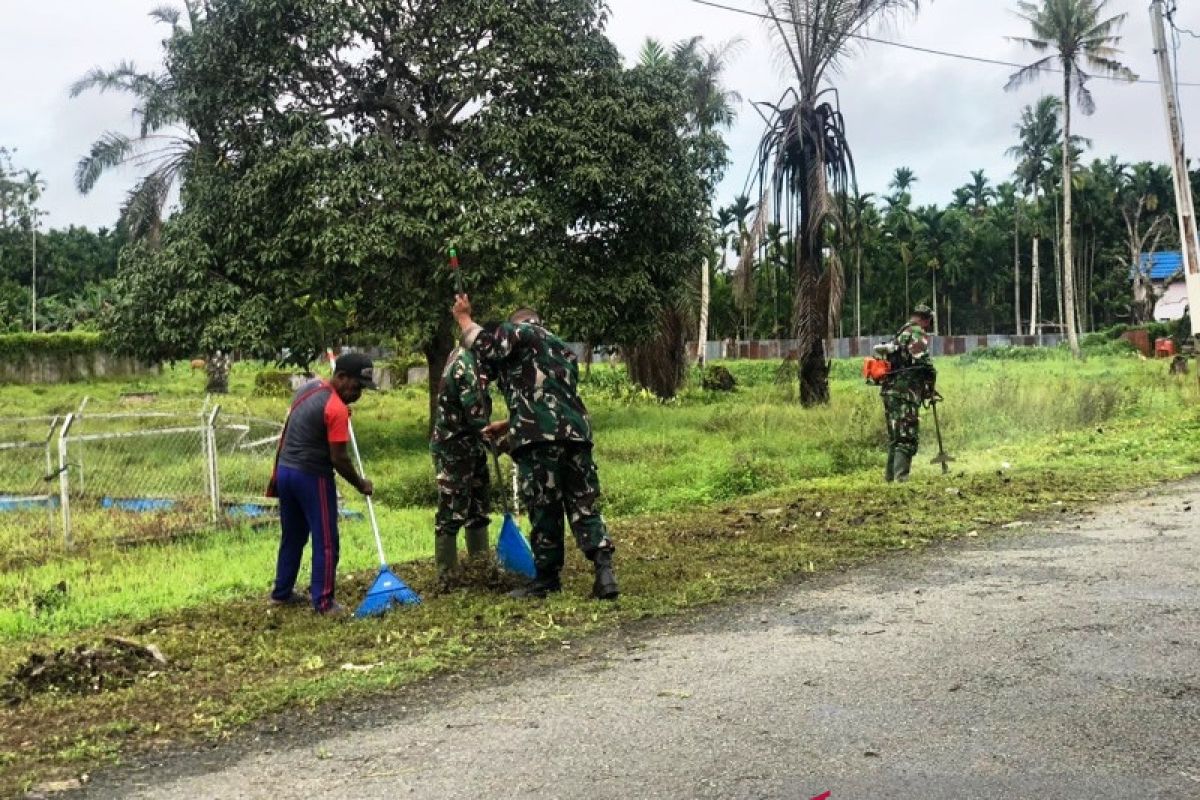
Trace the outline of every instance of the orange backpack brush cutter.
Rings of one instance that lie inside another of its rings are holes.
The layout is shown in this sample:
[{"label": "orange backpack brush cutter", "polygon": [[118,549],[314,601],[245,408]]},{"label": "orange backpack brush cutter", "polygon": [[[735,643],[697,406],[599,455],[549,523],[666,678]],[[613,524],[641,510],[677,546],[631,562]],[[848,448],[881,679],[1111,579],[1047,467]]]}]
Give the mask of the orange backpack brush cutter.
[{"label": "orange backpack brush cutter", "polygon": [[891,369],[888,361],[884,359],[873,357],[864,358],[863,371],[863,376],[868,384],[880,385],[890,372]]}]

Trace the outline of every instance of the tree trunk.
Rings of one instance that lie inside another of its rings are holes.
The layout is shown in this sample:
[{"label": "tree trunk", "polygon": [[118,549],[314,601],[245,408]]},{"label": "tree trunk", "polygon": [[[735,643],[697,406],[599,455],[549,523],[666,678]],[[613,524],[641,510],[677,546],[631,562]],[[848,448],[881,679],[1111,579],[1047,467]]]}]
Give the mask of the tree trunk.
[{"label": "tree trunk", "polygon": [[947,336],[953,336],[952,317],[952,296],[948,293],[946,296],[947,324]]},{"label": "tree trunk", "polygon": [[1056,198],[1055,205],[1055,219],[1053,252],[1054,256],[1054,269],[1057,309],[1056,319],[1060,334],[1065,328],[1064,306],[1063,302],[1062,276],[1061,221],[1061,206]]},{"label": "tree trunk", "polygon": [[229,390],[229,375],[231,367],[231,355],[224,351],[218,350],[206,356],[205,365],[207,380],[205,391],[211,394],[227,394]]},{"label": "tree trunk", "polygon": [[685,378],[688,359],[684,340],[685,332],[683,316],[675,308],[668,308],[661,312],[657,335],[652,339],[626,348],[628,372],[633,383],[648,389],[661,399],[671,399],[676,395]]},{"label": "tree trunk", "polygon": [[[825,352],[825,341],[829,333],[830,305],[836,298],[821,295],[821,279],[825,266],[823,262],[825,211],[827,195],[826,167],[822,149],[812,140],[813,132],[823,129],[812,108],[804,107],[800,109],[802,146],[805,152],[806,171],[800,203],[801,216],[797,242],[794,290],[796,352],[800,402],[804,407],[829,403],[829,367]],[[820,308],[821,301],[827,304]]]},{"label": "tree trunk", "polygon": [[699,366],[703,367],[705,363],[708,332],[710,296],[710,267],[708,259],[704,259],[702,264],[700,309],[696,361]]},{"label": "tree trunk", "polygon": [[932,281],[932,302],[931,307],[934,313],[933,326],[933,331],[934,335],[938,335],[937,292],[936,268],[931,270]]},{"label": "tree trunk", "polygon": [[1062,236],[1064,316],[1067,327],[1067,337],[1071,353],[1077,358],[1081,356],[1076,319],[1076,308],[1074,254],[1072,244],[1072,162],[1070,145],[1071,139],[1071,100],[1070,96],[1071,78],[1071,64],[1066,62],[1064,72],[1064,110],[1063,145],[1063,232]]},{"label": "tree trunk", "polygon": [[861,315],[861,283],[862,261],[862,248],[860,242],[856,247],[855,295],[855,328],[856,338],[862,338]]},{"label": "tree trunk", "polygon": [[1032,239],[1031,252],[1032,263],[1031,272],[1031,298],[1029,335],[1038,336],[1041,332],[1039,321],[1040,305],[1040,239],[1035,232]]},{"label": "tree trunk", "polygon": [[1021,300],[1020,258],[1019,239],[1019,216],[1016,197],[1014,196],[1014,296],[1014,317],[1015,321],[1014,334],[1019,336],[1022,329]]}]

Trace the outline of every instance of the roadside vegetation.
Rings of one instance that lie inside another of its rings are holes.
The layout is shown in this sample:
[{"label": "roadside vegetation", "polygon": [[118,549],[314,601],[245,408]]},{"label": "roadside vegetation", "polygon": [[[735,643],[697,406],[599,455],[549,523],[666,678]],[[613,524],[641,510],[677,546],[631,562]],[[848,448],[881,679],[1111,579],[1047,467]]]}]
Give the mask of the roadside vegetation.
[{"label": "roadside vegetation", "polygon": [[[115,636],[158,647],[168,664],[100,688],[23,692],[16,682],[3,684],[12,704],[0,713],[0,786],[11,789],[54,774],[83,772],[151,746],[194,737],[221,737],[271,713],[402,686],[418,678],[542,648],[558,648],[584,634],[640,619],[666,616],[883,553],[986,531],[1023,516],[1066,512],[1111,494],[1200,472],[1200,397],[1194,377],[1168,377],[1164,364],[1123,353],[1074,362],[1062,351],[992,351],[939,361],[945,446],[957,459],[945,478],[928,462],[936,447],[928,424],[913,484],[887,487],[881,481],[885,437],[876,390],[862,384],[856,362],[834,364],[832,404],[802,411],[796,404],[794,372],[777,362],[728,362],[739,386],[731,394],[702,390],[696,381],[667,404],[632,386],[620,370],[595,367],[584,391],[595,417],[605,508],[618,542],[622,600],[612,607],[585,600],[587,576],[571,553],[564,595],[543,603],[518,603],[485,589],[434,596],[431,564],[433,481],[424,445],[424,390],[418,386],[368,396],[354,414],[369,471],[378,485],[388,556],[426,602],[378,621],[332,625],[303,611],[275,612],[264,603],[277,543],[274,526],[228,528],[132,548],[94,542],[87,550],[64,552],[60,541],[21,542],[19,532],[1,527],[0,683],[33,657],[96,646]],[[47,413],[73,407],[84,393],[102,402],[129,391],[157,392],[161,402],[197,396],[205,377],[180,368],[137,382],[0,388],[0,415]],[[363,521],[344,522],[340,596],[355,604],[373,576],[376,557]],[[282,416],[287,398],[254,396],[255,370],[243,364],[234,370],[228,404],[262,417]],[[11,559],[19,548],[37,550],[37,558]]]}]

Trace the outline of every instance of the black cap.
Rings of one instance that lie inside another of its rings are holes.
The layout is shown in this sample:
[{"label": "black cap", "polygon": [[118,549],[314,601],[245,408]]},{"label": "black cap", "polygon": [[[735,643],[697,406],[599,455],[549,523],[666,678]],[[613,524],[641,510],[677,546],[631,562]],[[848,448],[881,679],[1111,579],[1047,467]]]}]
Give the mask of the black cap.
[{"label": "black cap", "polygon": [[337,358],[334,369],[335,374],[344,373],[356,379],[362,387],[369,389],[376,389],[373,372],[373,361],[365,354],[351,352],[344,354]]}]

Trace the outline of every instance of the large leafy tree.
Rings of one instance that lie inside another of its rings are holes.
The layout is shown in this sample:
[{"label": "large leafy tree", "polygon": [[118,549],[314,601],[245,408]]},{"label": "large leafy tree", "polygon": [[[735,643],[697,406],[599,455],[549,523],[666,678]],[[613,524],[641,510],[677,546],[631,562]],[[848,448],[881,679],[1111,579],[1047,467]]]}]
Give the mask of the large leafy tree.
[{"label": "large leafy tree", "polygon": [[1135,74],[1117,60],[1120,37],[1116,35],[1126,16],[1122,14],[1105,17],[1110,0],[1043,0],[1039,3],[1024,1],[1017,3],[1018,15],[1030,25],[1032,35],[1014,39],[1037,52],[1048,54],[1010,76],[1006,89],[1014,89],[1053,71],[1061,71],[1063,112],[1062,149],[1062,209],[1061,266],[1065,322],[1069,345],[1075,355],[1080,356],[1075,286],[1075,257],[1072,235],[1072,184],[1073,166],[1071,140],[1072,94],[1084,115],[1093,114],[1095,106],[1088,84],[1094,73],[1104,76],[1135,80]]},{"label": "large leafy tree", "polygon": [[[484,315],[518,300],[548,305],[548,317],[567,334],[589,341],[634,342],[653,333],[657,314],[698,257],[705,236],[699,148],[687,135],[685,92],[651,70],[625,70],[601,29],[604,9],[594,0],[479,0],[471,3],[299,0],[284,7],[273,0],[213,0],[190,35],[172,37],[167,64],[186,120],[203,120],[217,156],[187,176],[181,218],[167,227],[162,255],[142,247],[128,260],[126,326],[140,343],[180,352],[193,342],[208,341],[264,352],[286,347],[298,359],[352,331],[410,332],[419,339],[432,372],[439,371],[453,341],[447,309],[455,288],[445,255],[452,245],[462,254],[464,282]],[[161,309],[138,329],[137,307]],[[164,281],[182,289],[161,297]]]}]

